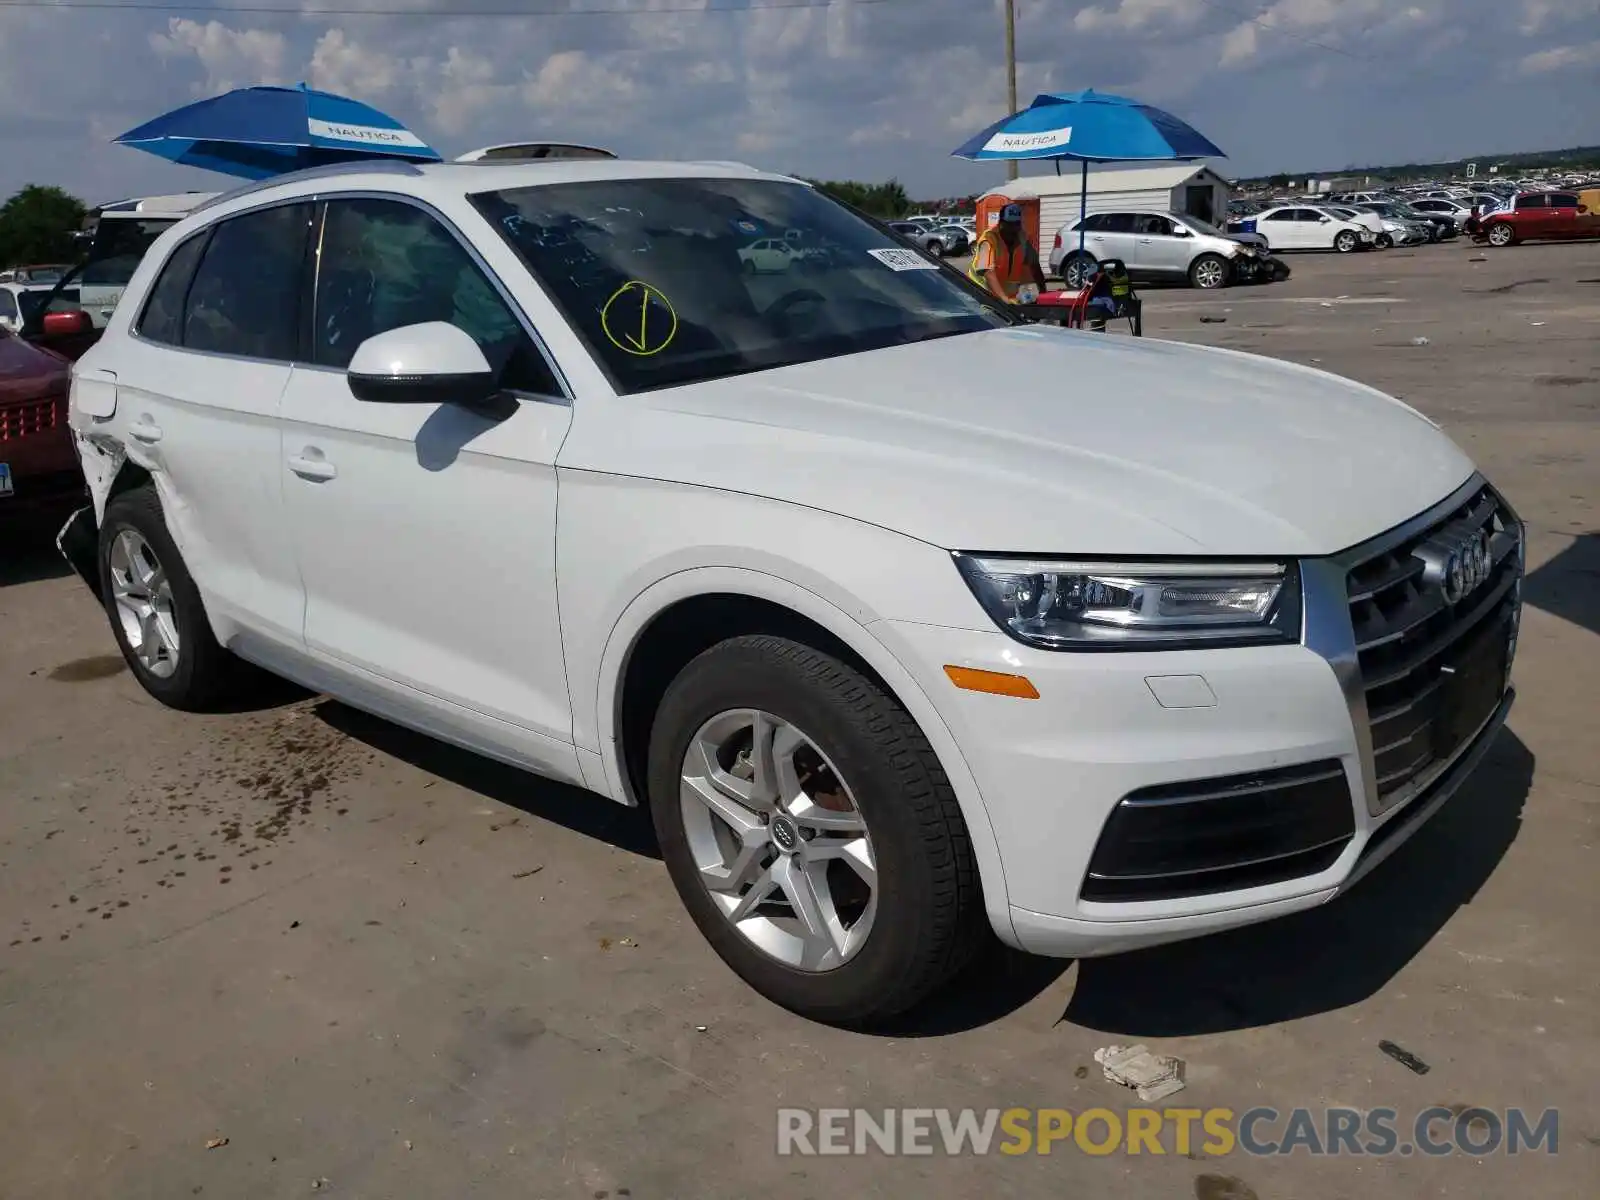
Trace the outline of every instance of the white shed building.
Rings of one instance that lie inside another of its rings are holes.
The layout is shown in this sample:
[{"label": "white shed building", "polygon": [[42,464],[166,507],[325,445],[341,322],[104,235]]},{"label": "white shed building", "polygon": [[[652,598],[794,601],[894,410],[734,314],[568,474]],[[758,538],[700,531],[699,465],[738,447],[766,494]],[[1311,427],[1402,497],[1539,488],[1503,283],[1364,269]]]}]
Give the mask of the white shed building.
[{"label": "white shed building", "polygon": [[[1087,212],[1135,209],[1183,212],[1215,223],[1225,218],[1231,188],[1225,179],[1205,164],[1191,162],[1132,166],[1090,164],[1088,175]],[[1016,198],[1035,196],[1040,199],[1040,238],[1047,244],[1061,225],[1078,217],[1080,204],[1081,165],[1063,160],[1061,175],[1025,176],[992,189],[986,194],[1001,194]]]}]

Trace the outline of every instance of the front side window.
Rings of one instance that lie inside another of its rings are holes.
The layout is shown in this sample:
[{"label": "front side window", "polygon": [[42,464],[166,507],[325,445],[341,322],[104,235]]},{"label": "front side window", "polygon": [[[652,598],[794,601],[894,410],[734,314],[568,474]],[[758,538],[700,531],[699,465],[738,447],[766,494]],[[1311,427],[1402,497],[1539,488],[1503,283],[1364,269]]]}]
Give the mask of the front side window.
[{"label": "front side window", "polygon": [[1516,201],[1516,209],[1519,211],[1533,209],[1541,209],[1546,207],[1545,197],[1541,194],[1531,196],[1519,196]]},{"label": "front side window", "polygon": [[293,361],[298,351],[303,268],[314,208],[309,202],[267,208],[219,221],[208,242],[188,293],[182,328],[182,343],[187,349],[279,361]]},{"label": "front side window", "polygon": [[[939,265],[808,186],[769,180],[713,178],[591,180],[474,195],[473,203],[528,266],[620,391],[630,392],[716,378],[1009,325],[1012,320]],[[787,245],[789,253],[755,271],[745,265],[753,245],[769,238]]]},{"label": "front side window", "polygon": [[1575,208],[1579,205],[1577,195],[1561,194],[1552,194],[1548,199],[1548,205],[1552,208]]},{"label": "front side window", "polygon": [[475,339],[506,389],[559,396],[561,390],[551,370],[496,288],[453,234],[425,211],[400,201],[374,198],[329,202],[321,244],[313,332],[313,362],[344,370],[361,342],[377,334],[415,324],[438,321],[454,324]]}]

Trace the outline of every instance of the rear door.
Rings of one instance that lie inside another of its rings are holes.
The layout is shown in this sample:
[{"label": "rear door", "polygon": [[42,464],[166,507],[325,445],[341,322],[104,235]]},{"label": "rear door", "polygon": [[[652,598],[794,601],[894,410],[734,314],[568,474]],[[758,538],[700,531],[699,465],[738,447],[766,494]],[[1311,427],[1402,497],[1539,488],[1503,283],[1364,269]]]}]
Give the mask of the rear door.
[{"label": "rear door", "polygon": [[1293,209],[1282,208],[1268,212],[1257,219],[1257,231],[1267,238],[1272,250],[1292,250],[1304,248],[1305,242]]},{"label": "rear door", "polygon": [[1577,195],[1573,193],[1552,193],[1547,196],[1546,236],[1552,238],[1570,239],[1588,235],[1579,217]]},{"label": "rear door", "polygon": [[1135,214],[1118,212],[1101,214],[1100,228],[1088,236],[1087,245],[1098,261],[1113,258],[1121,259],[1133,270],[1139,269],[1135,264],[1136,255],[1135,232],[1137,218]]},{"label": "rear door", "polygon": [[147,465],[157,483],[167,520],[215,619],[232,620],[279,641],[299,646],[305,601],[283,516],[278,408],[298,348],[301,288],[314,206],[306,202],[268,206],[219,221],[173,248],[115,358],[115,425],[134,461]]}]

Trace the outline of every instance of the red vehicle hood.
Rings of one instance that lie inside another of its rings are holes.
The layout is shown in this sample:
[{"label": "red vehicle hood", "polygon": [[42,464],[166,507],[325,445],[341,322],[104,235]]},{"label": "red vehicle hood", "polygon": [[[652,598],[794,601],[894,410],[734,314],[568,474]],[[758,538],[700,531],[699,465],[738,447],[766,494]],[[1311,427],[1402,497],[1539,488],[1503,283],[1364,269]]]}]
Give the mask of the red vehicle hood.
[{"label": "red vehicle hood", "polygon": [[60,394],[68,389],[71,367],[67,360],[9,334],[0,333],[0,405],[29,401]]}]

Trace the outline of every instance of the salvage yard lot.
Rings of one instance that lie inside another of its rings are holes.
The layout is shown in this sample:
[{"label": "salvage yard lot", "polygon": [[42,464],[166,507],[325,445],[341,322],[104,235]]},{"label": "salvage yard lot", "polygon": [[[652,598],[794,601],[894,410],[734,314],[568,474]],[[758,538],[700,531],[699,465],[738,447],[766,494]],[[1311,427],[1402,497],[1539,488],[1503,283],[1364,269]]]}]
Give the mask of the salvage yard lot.
[{"label": "salvage yard lot", "polygon": [[[1464,246],[1294,259],[1287,284],[1213,292],[1147,290],[1147,333],[1278,356],[1345,374],[1406,399],[1459,439],[1529,522],[1529,580],[1510,725],[1471,784],[1411,843],[1341,901],[1301,916],[1213,938],[1075,965],[998,955],[894,1035],[859,1035],[808,1024],[759,1000],[722,966],[680,909],[640,815],[454,751],[333,702],[288,691],[253,711],[193,718],[161,709],[122,669],[102,613],[39,537],[0,541],[0,1198],[413,1197],[1083,1196],[1325,1200],[1351,1196],[1589,1197],[1600,1167],[1600,941],[1595,934],[1600,767],[1592,683],[1600,668],[1600,243],[1484,251]],[[1064,1143],[1050,1158],[778,1158],[777,1107],[1128,1107],[1135,1099],[1101,1079],[1093,1050],[1141,1040],[1188,1063],[1188,1089],[1165,1104],[1195,1107],[1559,1108],[1559,1153],[1509,1159],[1088,1157]],[[1377,1050],[1391,1039],[1432,1066],[1420,1077]],[[1055,380],[1051,403],[1109,403]]]}]

